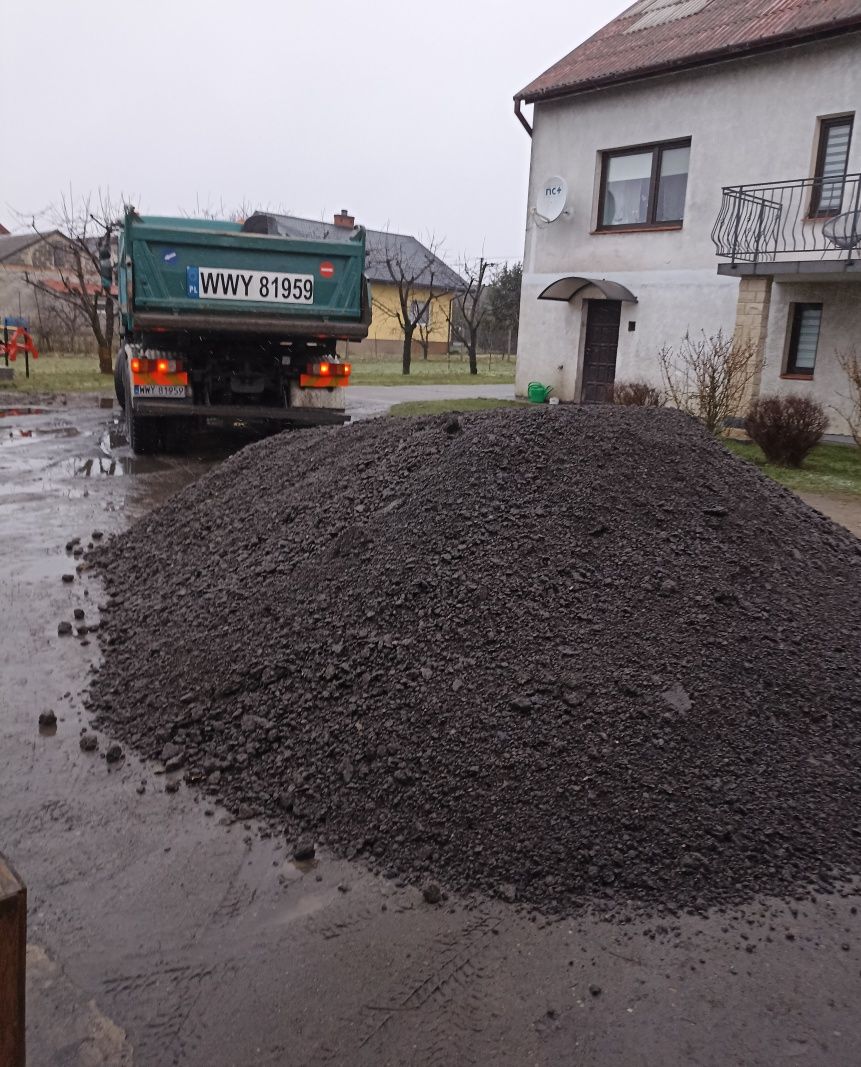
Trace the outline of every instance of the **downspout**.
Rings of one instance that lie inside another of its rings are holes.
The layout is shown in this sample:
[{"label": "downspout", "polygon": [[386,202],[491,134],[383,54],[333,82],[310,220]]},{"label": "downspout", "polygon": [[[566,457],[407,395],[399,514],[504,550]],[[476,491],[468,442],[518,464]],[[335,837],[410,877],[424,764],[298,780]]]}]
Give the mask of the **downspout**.
[{"label": "downspout", "polygon": [[520,97],[515,97],[514,102],[514,113],[516,117],[528,134],[532,139],[533,133],[533,128],[521,111],[522,101]]}]

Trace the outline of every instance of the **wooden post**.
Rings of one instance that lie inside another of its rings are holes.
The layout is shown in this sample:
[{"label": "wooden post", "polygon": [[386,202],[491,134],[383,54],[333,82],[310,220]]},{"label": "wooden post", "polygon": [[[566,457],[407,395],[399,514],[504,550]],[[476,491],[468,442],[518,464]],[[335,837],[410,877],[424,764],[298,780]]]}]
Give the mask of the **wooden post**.
[{"label": "wooden post", "polygon": [[0,854],[0,1063],[5,1067],[25,1067],[25,974],[26,952],[26,889],[11,865]]}]

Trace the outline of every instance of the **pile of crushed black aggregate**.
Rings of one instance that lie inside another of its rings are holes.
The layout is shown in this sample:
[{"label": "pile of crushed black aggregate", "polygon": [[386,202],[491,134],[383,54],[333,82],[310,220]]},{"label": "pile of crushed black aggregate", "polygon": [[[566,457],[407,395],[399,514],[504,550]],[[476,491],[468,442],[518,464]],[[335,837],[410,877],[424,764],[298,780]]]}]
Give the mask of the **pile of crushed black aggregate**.
[{"label": "pile of crushed black aggregate", "polygon": [[861,871],[861,543],[731,454],[688,418],[667,410],[558,408],[378,422],[283,435],[248,447],[96,553],[110,592],[103,635],[105,658],[90,695],[97,723],[153,759],[168,760],[239,816],[271,819],[293,840],[309,837],[388,875],[525,901],[551,912],[635,902],[672,909],[740,903],[758,894],[826,890]]}]

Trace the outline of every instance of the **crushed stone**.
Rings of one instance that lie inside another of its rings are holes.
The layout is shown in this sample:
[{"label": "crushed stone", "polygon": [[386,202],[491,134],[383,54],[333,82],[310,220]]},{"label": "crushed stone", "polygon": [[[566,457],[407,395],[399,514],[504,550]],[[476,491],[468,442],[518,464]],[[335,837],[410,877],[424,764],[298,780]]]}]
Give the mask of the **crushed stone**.
[{"label": "crushed stone", "polygon": [[305,854],[320,844],[390,877],[494,896],[564,914],[591,902],[679,908],[737,904],[757,895],[829,889],[861,871],[861,543],[730,453],[693,421],[667,409],[554,407],[431,418],[378,420],[349,427],[288,433],[251,445],[91,554],[111,593],[99,634],[105,660],[89,694],[95,724],[154,761],[181,750],[185,779],[243,819],[258,817],[278,827]]}]

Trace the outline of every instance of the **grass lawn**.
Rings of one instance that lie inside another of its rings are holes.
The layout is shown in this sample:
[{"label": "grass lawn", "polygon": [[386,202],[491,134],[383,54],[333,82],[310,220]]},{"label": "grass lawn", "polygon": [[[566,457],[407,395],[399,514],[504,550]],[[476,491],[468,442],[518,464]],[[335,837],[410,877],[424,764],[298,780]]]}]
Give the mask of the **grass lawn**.
[{"label": "grass lawn", "polygon": [[429,415],[447,413],[459,413],[509,407],[519,407],[524,406],[526,402],[513,400],[474,398],[475,399],[418,401],[396,404],[390,409],[389,415],[397,417]]},{"label": "grass lawn", "polygon": [[410,376],[402,375],[400,357],[377,361],[360,359],[352,361],[351,384],[374,386],[436,384],[510,384],[514,383],[515,363],[496,357],[489,363],[488,356],[478,356],[478,376],[470,376],[466,357],[452,356],[450,360],[445,356],[432,356],[427,360],[412,358]]},{"label": "grass lawn", "polygon": [[113,394],[114,386],[113,376],[100,374],[96,355],[40,355],[38,359],[30,361],[30,378],[25,378],[25,362],[21,356],[9,367],[14,367],[15,373],[13,382],[0,382],[0,391],[9,390],[25,393],[104,393]]},{"label": "grass lawn", "polygon": [[834,444],[823,444],[813,449],[799,469],[781,467],[768,463],[759,447],[750,443],[730,440],[725,442],[728,448],[744,460],[754,463],[765,473],[787,487],[797,492],[834,493],[861,495],[861,451],[853,447]]}]

